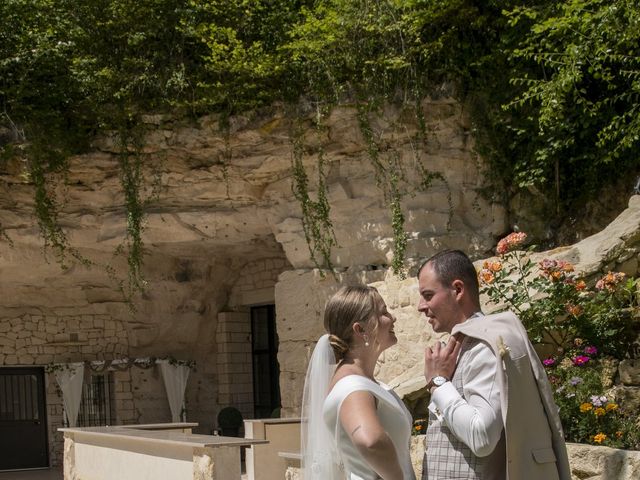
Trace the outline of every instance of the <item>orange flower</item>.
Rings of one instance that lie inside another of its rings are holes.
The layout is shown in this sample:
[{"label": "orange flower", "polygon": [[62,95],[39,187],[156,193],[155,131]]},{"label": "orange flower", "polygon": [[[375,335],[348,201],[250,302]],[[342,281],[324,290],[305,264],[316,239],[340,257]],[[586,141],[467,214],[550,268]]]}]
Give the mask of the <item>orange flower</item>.
[{"label": "orange flower", "polygon": [[557,280],[561,279],[563,275],[561,271],[552,271],[550,275],[552,279],[553,280]]},{"label": "orange flower", "polygon": [[618,409],[618,404],[614,403],[608,403],[606,406],[606,410],[609,411],[614,411]]},{"label": "orange flower", "polygon": [[585,413],[592,410],[593,409],[593,405],[590,403],[588,403],[584,402],[586,403],[582,403],[579,408],[582,413]]},{"label": "orange flower", "polygon": [[495,276],[494,275],[491,271],[486,269],[482,269],[479,276],[480,276],[481,281],[487,284],[491,284],[495,280]]},{"label": "orange flower", "polygon": [[502,270],[502,264],[499,262],[491,262],[489,268],[492,272],[496,272],[496,273]]},{"label": "orange flower", "polygon": [[562,270],[566,272],[573,272],[574,270],[574,266],[569,262],[562,262],[560,265]]},{"label": "orange flower", "polygon": [[607,439],[607,435],[603,433],[598,433],[593,437],[593,441],[599,444],[603,442],[603,441]]},{"label": "orange flower", "polygon": [[617,438],[621,438],[623,436],[623,432],[621,431],[616,431],[615,434]]},{"label": "orange flower", "polygon": [[577,305],[569,304],[567,304],[565,308],[568,313],[572,315],[577,317],[581,314],[583,310],[581,306]]},{"label": "orange flower", "polygon": [[575,289],[579,291],[586,289],[586,284],[584,280],[580,280],[575,283]]},{"label": "orange flower", "polygon": [[617,284],[623,281],[626,275],[622,272],[612,272],[610,271],[600,279],[596,283],[595,287],[599,290],[607,290],[611,292],[615,291]]},{"label": "orange flower", "polygon": [[604,408],[600,407],[599,407],[594,410],[595,417],[596,415],[597,417],[605,415],[606,412]]}]

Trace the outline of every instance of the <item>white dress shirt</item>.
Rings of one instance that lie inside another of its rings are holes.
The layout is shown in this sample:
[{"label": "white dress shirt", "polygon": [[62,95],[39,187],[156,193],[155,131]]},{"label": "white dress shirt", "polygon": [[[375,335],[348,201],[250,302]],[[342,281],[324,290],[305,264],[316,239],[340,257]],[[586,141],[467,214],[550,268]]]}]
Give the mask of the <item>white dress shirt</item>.
[{"label": "white dress shirt", "polygon": [[451,382],[447,382],[433,391],[429,408],[438,418],[446,424],[455,436],[469,447],[476,456],[481,457],[491,454],[500,440],[503,427],[500,396],[496,381],[497,367],[496,358],[490,347],[485,342],[480,342],[466,352],[467,358],[463,365],[457,366],[462,369],[463,387],[463,397]]}]

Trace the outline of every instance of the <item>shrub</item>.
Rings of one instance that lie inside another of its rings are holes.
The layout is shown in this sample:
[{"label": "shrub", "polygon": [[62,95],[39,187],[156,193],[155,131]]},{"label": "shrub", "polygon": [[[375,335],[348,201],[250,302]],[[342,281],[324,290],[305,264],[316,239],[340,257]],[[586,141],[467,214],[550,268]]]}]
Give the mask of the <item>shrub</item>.
[{"label": "shrub", "polygon": [[531,339],[546,356],[542,361],[549,374],[549,378],[555,389],[555,400],[558,405],[567,440],[626,448],[640,448],[640,429],[635,412],[626,411],[625,406],[615,402],[612,386],[618,360],[633,355],[639,330],[640,306],[640,279],[628,278],[622,272],[609,272],[592,282],[577,274],[572,263],[562,260],[544,259],[537,263],[532,260],[533,247],[522,249],[527,237],[525,233],[513,233],[500,241],[497,246],[498,260],[486,260],[478,274],[482,293],[488,295],[489,303],[506,306],[520,317]]}]

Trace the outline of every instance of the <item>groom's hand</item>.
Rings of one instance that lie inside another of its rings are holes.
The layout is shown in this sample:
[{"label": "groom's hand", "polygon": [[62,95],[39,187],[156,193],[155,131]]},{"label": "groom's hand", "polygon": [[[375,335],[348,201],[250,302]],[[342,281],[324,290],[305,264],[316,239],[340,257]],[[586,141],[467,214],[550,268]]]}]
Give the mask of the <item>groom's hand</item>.
[{"label": "groom's hand", "polygon": [[457,365],[458,357],[462,343],[463,335],[457,334],[450,337],[447,343],[438,342],[432,347],[425,348],[424,373],[427,384],[434,376],[444,376],[450,381],[454,373]]}]

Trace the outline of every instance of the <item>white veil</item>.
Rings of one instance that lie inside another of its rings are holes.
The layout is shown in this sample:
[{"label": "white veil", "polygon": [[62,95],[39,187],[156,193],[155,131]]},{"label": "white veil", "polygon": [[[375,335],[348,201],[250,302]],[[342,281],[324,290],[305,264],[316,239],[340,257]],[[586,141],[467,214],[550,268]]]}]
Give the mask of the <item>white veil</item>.
[{"label": "white veil", "polygon": [[325,334],[318,340],[309,363],[305,380],[302,404],[301,443],[302,467],[305,480],[339,480],[344,477],[338,466],[339,460],[333,435],[323,420],[323,405],[328,392],[329,385],[336,366],[335,356],[329,341],[329,335]]}]

